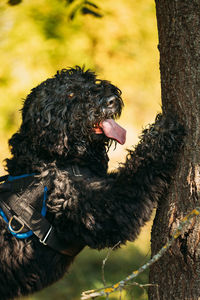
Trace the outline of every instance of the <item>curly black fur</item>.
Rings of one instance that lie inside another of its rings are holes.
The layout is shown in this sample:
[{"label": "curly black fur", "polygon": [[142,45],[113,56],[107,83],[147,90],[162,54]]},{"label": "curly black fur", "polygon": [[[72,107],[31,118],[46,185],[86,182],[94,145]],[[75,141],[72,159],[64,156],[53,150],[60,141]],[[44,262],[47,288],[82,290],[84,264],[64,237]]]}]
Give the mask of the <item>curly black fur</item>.
[{"label": "curly black fur", "polygon": [[[134,150],[129,150],[125,163],[120,165],[116,172],[107,173],[108,159],[107,152],[112,141],[103,134],[99,135],[93,131],[94,125],[106,119],[119,117],[122,111],[123,103],[120,90],[109,82],[97,79],[93,72],[76,67],[58,72],[53,78],[48,79],[32,90],[25,101],[22,111],[22,123],[18,132],[13,135],[9,142],[13,158],[7,160],[7,171],[12,175],[17,175],[36,172],[40,174],[42,182],[50,181],[48,200],[48,212],[51,217],[51,221],[60,236],[66,241],[66,245],[76,242],[81,243],[82,247],[87,246],[98,249],[114,246],[118,242],[133,241],[139,233],[141,228],[150,217],[155,204],[167,190],[173,173],[176,167],[177,157],[184,135],[183,130],[174,117],[158,115],[154,124],[144,130],[139,143]],[[0,288],[1,300],[11,299],[15,297],[32,293],[39,290],[61,278],[73,260],[70,256],[61,254],[44,245],[34,236],[25,240],[18,240],[10,234],[4,221],[0,217]],[[67,171],[67,166],[74,163],[89,170],[82,177],[76,178]],[[106,100],[114,96],[114,103],[110,106]]]}]

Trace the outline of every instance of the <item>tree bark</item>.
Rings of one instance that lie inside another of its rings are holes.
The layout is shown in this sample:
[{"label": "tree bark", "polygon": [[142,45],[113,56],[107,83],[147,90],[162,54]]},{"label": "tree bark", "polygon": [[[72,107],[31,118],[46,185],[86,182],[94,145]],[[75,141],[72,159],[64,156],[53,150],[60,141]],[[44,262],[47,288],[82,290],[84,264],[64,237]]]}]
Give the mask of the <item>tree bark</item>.
[{"label": "tree bark", "polygon": [[[161,83],[163,112],[173,111],[177,115],[185,126],[187,134],[183,151],[180,155],[180,159],[176,173],[168,195],[159,203],[152,231],[152,255],[156,254],[171,236],[174,230],[179,223],[180,219],[199,204],[200,190],[200,0],[156,0],[156,6],[159,40]],[[149,288],[149,300],[169,300],[173,299],[180,300],[196,300],[200,298],[200,218],[196,217],[186,230],[177,240],[167,253],[150,269],[150,283],[158,284],[158,290],[154,287]]]}]

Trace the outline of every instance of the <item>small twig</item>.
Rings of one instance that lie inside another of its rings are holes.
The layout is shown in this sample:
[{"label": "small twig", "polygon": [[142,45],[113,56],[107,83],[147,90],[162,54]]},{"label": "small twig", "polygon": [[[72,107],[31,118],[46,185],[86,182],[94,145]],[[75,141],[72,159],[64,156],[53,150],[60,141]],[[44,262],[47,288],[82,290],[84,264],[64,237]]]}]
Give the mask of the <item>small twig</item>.
[{"label": "small twig", "polygon": [[143,290],[143,292],[148,292],[144,289],[147,287],[156,287],[157,291],[157,300],[160,300],[158,290],[159,285],[157,284],[140,284],[136,282],[132,282],[134,283],[126,283],[126,286],[125,284],[124,288],[133,286],[137,286]]},{"label": "small twig", "polygon": [[122,290],[120,288],[120,291],[119,300],[122,300]]},{"label": "small twig", "polygon": [[107,261],[110,256],[111,252],[119,245],[120,245],[121,241],[119,241],[119,242],[115,244],[112,248],[109,249],[105,258],[102,263],[102,280],[105,288],[106,285],[105,276],[105,265]]},{"label": "small twig", "polygon": [[160,300],[159,287],[157,284],[156,287],[157,300]]},{"label": "small twig", "polygon": [[123,289],[127,284],[127,282],[135,278],[144,271],[161,258],[166,251],[170,248],[173,243],[182,233],[185,226],[188,225],[193,218],[200,215],[200,207],[197,207],[193,210],[187,215],[182,219],[179,225],[173,234],[171,239],[163,246],[159,252],[155,255],[144,265],[137,270],[132,272],[132,273],[123,280],[122,280],[111,286],[105,286],[102,288],[83,292],[82,295],[81,299],[83,300],[93,298],[95,298],[99,296],[107,296],[116,291]]}]

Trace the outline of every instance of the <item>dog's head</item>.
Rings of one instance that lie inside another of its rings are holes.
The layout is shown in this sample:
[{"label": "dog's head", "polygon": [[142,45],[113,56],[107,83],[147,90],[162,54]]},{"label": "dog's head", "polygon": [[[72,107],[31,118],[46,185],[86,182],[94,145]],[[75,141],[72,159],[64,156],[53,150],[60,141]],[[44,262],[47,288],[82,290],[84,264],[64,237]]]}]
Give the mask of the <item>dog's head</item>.
[{"label": "dog's head", "polygon": [[122,110],[123,104],[121,97],[121,92],[118,88],[107,81],[97,79],[95,74],[89,70],[84,71],[84,68],[77,67],[75,68],[65,69],[60,71],[52,78],[46,80],[32,90],[25,101],[22,111],[22,123],[21,130],[26,132],[33,138],[32,142],[39,148],[52,154],[65,155],[69,154],[80,155],[87,149],[90,144],[98,144],[109,145],[111,140],[116,140],[123,145],[125,138],[125,130],[120,127],[114,120],[120,116]]}]

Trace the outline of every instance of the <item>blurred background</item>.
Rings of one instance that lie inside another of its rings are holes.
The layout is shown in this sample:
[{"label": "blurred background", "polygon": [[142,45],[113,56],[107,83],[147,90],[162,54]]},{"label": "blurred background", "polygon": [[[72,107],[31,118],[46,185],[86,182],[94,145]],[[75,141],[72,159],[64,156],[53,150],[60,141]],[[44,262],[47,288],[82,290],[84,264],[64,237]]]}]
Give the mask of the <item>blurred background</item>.
[{"label": "blurred background", "polygon": [[[0,74],[0,175],[5,174],[3,160],[10,155],[7,143],[8,139],[19,127],[21,120],[20,109],[26,96],[34,86],[54,75],[58,69],[79,65],[93,70],[97,73],[99,78],[109,80],[121,89],[125,105],[123,113],[119,123],[127,129],[127,141],[125,145],[110,150],[110,169],[116,168],[125,157],[126,149],[137,143],[138,137],[143,127],[154,120],[155,114],[160,111],[160,94],[159,61],[157,46],[157,33],[154,0],[97,0],[93,2],[101,8],[99,10],[93,6],[88,6],[97,12],[96,15],[78,10],[74,18],[74,13],[80,3],[69,0],[9,0],[10,4],[20,4],[16,5],[9,5],[7,0],[0,0],[0,59],[1,63]],[[102,262],[107,254],[107,250],[101,252],[85,249],[76,260],[69,273],[60,281],[43,291],[23,300],[75,300],[80,299],[81,291],[102,287]],[[146,262],[150,256],[150,236],[151,222],[144,227],[139,239],[133,243],[128,243],[127,246],[112,252],[105,266],[105,278],[107,284],[114,283],[124,278],[130,273]],[[148,299],[145,289],[133,286],[122,292],[113,294],[109,299],[144,300]],[[148,282],[148,272],[141,274],[137,282],[144,284]],[[102,17],[98,17],[99,11]]]}]

